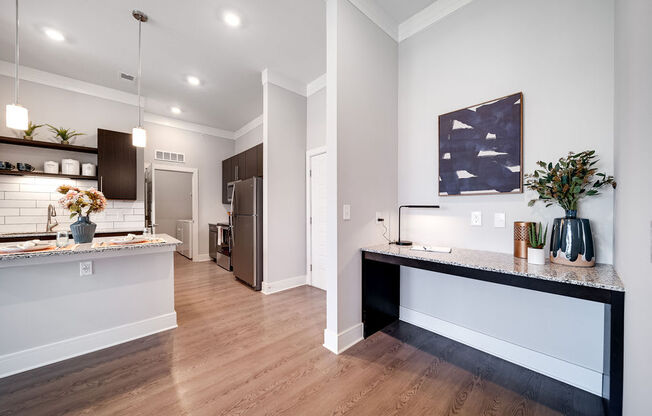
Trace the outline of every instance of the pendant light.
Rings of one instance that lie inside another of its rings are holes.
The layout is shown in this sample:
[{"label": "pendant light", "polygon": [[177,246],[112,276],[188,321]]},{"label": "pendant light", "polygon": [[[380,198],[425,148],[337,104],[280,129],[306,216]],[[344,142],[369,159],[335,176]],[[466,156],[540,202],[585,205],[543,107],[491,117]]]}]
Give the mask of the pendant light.
[{"label": "pendant light", "polygon": [[18,0],[16,0],[15,3],[16,20],[15,25],[15,74],[14,97],[14,103],[6,105],[6,125],[8,128],[25,131],[28,127],[28,110],[18,104],[19,82],[19,17]]},{"label": "pendant light", "polygon": [[137,78],[138,100],[138,126],[132,129],[132,145],[138,147],[145,147],[147,140],[146,130],[142,126],[141,92],[141,27],[143,23],[148,21],[148,16],[144,13],[138,10],[133,10],[132,15],[138,22],[138,71]]}]

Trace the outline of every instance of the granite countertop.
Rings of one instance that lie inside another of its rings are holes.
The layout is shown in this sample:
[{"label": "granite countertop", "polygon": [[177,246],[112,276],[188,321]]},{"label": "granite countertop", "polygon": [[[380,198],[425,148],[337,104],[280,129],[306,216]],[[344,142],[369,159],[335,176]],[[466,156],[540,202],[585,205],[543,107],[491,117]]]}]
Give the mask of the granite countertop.
[{"label": "granite countertop", "polygon": [[[0,265],[13,260],[18,260],[47,257],[73,255],[95,253],[116,251],[145,249],[149,248],[171,246],[176,246],[182,242],[166,234],[154,234],[151,238],[165,240],[159,242],[143,244],[132,244],[118,245],[103,247],[94,247],[96,243],[108,242],[118,237],[106,237],[94,238],[92,243],[81,244],[72,250],[67,250],[63,249],[35,252],[8,254],[0,254]],[[14,245],[17,243],[2,243],[0,246]],[[70,244],[74,244],[71,238]]]},{"label": "granite countertop", "polygon": [[424,252],[394,245],[385,244],[361,249],[362,251],[415,259],[503,273],[529,278],[533,278],[616,291],[624,292],[625,288],[612,265],[604,264],[598,264],[591,268],[573,267],[549,263],[548,259],[545,265],[538,265],[530,264],[524,259],[516,258],[510,254],[485,251],[453,248],[451,253]]},{"label": "granite countertop", "polygon": [[[48,232],[45,231],[41,232],[32,232],[0,233],[0,238],[19,238],[24,237],[27,239],[35,239],[39,237],[48,236],[56,236],[57,232],[62,231],[68,231],[69,235],[71,230],[54,230],[56,231]],[[144,229],[109,229],[111,230],[105,229],[107,230],[97,230],[96,235],[108,234],[113,233],[142,233]]]}]

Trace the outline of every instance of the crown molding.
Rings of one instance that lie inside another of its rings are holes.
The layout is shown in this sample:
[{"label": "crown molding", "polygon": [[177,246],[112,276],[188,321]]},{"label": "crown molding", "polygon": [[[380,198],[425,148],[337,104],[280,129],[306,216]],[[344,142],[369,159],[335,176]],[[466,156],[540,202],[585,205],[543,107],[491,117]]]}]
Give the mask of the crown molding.
[{"label": "crown molding", "polygon": [[[114,89],[47,72],[28,67],[20,66],[20,79],[26,81],[32,82],[74,92],[135,106],[138,105],[138,95]],[[12,78],[15,76],[15,67],[14,63],[4,61],[0,61],[0,74]],[[146,101],[145,97],[141,97],[141,102],[144,107]]]},{"label": "crown molding", "polygon": [[306,92],[307,96],[310,96],[326,87],[326,74],[324,74],[319,77],[306,85]]},{"label": "crown molding", "polygon": [[234,140],[235,138],[233,132],[195,123],[185,121],[167,117],[152,113],[144,112],[144,121],[147,122],[160,125],[184,130],[204,134],[226,139]]},{"label": "crown molding", "polygon": [[249,122],[239,129],[233,133],[233,139],[236,140],[246,134],[263,124],[263,116],[262,114]]},{"label": "crown molding", "polygon": [[474,0],[438,0],[398,25],[398,41],[401,42],[423,30],[445,17],[473,1]]},{"label": "crown molding", "polygon": [[373,22],[385,32],[394,40],[398,42],[399,36],[399,31],[397,23],[379,6],[375,2],[368,0],[348,0],[352,4],[364,14]]},{"label": "crown molding", "polygon": [[298,81],[294,80],[279,73],[271,71],[267,68],[262,71],[261,75],[262,85],[269,84],[273,84],[293,92],[299,95],[306,97],[306,85]]}]

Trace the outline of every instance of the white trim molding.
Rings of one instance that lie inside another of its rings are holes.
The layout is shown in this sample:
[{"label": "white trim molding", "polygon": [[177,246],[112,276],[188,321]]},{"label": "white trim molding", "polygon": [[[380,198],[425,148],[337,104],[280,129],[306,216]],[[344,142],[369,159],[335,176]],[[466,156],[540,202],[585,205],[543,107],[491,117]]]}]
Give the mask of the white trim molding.
[{"label": "white trim molding", "polygon": [[233,140],[234,138],[234,133],[230,131],[220,129],[208,126],[167,117],[156,114],[145,112],[144,115],[144,121],[151,123],[165,126],[199,133],[221,138]]},{"label": "white trim molding", "polygon": [[301,82],[294,80],[283,75],[272,71],[266,68],[262,71],[261,76],[262,85],[268,84],[273,84],[295,93],[302,96],[307,97],[306,89],[306,85]]},{"label": "white trim molding", "polygon": [[479,350],[566,383],[599,396],[602,396],[602,373],[508,342],[440,319],[423,313],[400,306],[399,311],[399,319],[403,321],[459,342]]},{"label": "white trim molding", "polygon": [[437,0],[419,12],[415,14],[398,25],[398,41],[401,42],[406,39],[429,27],[431,25],[473,1],[474,0]]},{"label": "white trim molding", "polygon": [[261,292],[267,295],[283,291],[305,285],[307,284],[307,280],[306,275],[301,275],[273,282],[268,282],[263,279]]},{"label": "white trim molding", "polygon": [[394,40],[398,42],[399,34],[398,26],[394,19],[387,14],[384,9],[383,9],[374,2],[369,0],[349,0],[350,2],[388,35]]},{"label": "white trim molding", "polygon": [[310,96],[321,90],[325,88],[327,83],[327,78],[326,74],[324,74],[319,77],[311,82],[307,84],[306,90],[307,96]]},{"label": "white trim molding", "polygon": [[205,253],[201,254],[200,254],[195,258],[193,258],[193,261],[196,262],[205,262],[210,261],[212,260],[209,254]]},{"label": "white trim molding", "polygon": [[141,321],[111,328],[88,334],[0,356],[0,378],[5,377],[64,360],[99,350],[157,333],[176,328],[177,324],[176,312],[174,312]]},{"label": "white trim molding", "polygon": [[356,344],[364,339],[363,334],[363,323],[359,323],[337,334],[327,329],[324,330],[324,342],[323,346],[335,354],[339,354]]},{"label": "white trim molding", "polygon": [[236,140],[246,134],[263,124],[263,114],[262,114],[249,122],[233,133],[233,139]]}]

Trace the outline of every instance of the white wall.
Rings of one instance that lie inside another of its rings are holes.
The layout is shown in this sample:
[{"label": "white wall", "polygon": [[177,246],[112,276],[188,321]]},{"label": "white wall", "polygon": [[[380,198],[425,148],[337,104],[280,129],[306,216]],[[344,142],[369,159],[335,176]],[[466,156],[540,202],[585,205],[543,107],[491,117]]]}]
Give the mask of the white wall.
[{"label": "white wall", "polygon": [[615,266],[626,286],[625,307],[624,398],[624,415],[641,415],[649,413],[649,376],[652,366],[650,355],[652,348],[652,310],[650,299],[652,292],[652,202],[649,179],[652,174],[650,159],[652,152],[652,141],[649,133],[652,129],[652,118],[649,113],[652,106],[652,51],[649,42],[652,37],[652,28],[649,19],[652,14],[652,3],[647,0],[616,0],[615,36],[616,60],[615,141],[616,177],[618,184],[615,201]]},{"label": "white wall", "polygon": [[[397,185],[397,154],[398,51],[396,42],[364,15],[347,0],[329,0],[327,6],[327,140],[329,187],[329,236],[337,238],[336,245],[329,241],[329,248],[337,250],[328,256],[335,261],[337,265],[329,264],[327,271],[327,327],[325,333],[325,346],[336,353],[361,338],[361,271],[360,248],[384,241],[375,224],[375,211],[393,210],[396,205]],[[343,221],[341,212],[344,203],[351,205],[351,221]]]},{"label": "white wall", "polygon": [[323,88],[307,97],[307,125],[306,150],[324,146],[326,145],[326,88]]},{"label": "white wall", "polygon": [[[403,237],[431,244],[511,253],[513,248],[513,220],[537,220],[550,223],[553,218],[564,214],[560,208],[526,207],[531,194],[519,195],[437,197],[437,173],[438,147],[437,115],[519,91],[524,93],[524,172],[533,171],[537,160],[554,161],[568,152],[595,149],[602,158],[600,168],[613,173],[613,0],[542,1],[488,0],[473,2],[399,45],[399,203],[439,203],[443,208],[436,211],[406,212]],[[554,308],[546,295],[448,278],[428,272],[403,269],[401,306],[597,371],[602,369],[602,311],[595,304],[579,301],[557,301]],[[612,215],[613,193],[607,190],[604,195],[582,203],[579,215],[591,219],[599,262],[612,262]],[[508,227],[493,229],[493,215],[505,211]],[[483,212],[483,227],[470,227],[470,211]]]},{"label": "white wall", "polygon": [[306,131],[306,98],[274,84],[266,83],[263,87],[264,106],[263,123],[264,151],[263,180],[263,222],[263,291],[268,293],[276,290],[277,285],[283,285],[282,281],[292,282],[301,281],[305,284],[306,264],[305,155]]},{"label": "white wall", "polygon": [[235,141],[235,155],[249,149],[263,142],[263,126],[261,123],[260,125],[239,137]]},{"label": "white wall", "polygon": [[[226,222],[228,218],[226,213],[227,207],[222,204],[221,194],[222,172],[221,162],[234,154],[234,141],[232,140],[146,122],[145,127],[148,133],[148,142],[144,154],[145,161],[163,165],[180,166],[198,169],[199,209],[198,227],[199,231],[199,256],[208,255],[208,223]],[[187,161],[183,164],[160,161],[154,161],[154,150],[163,150],[184,153]]]}]

